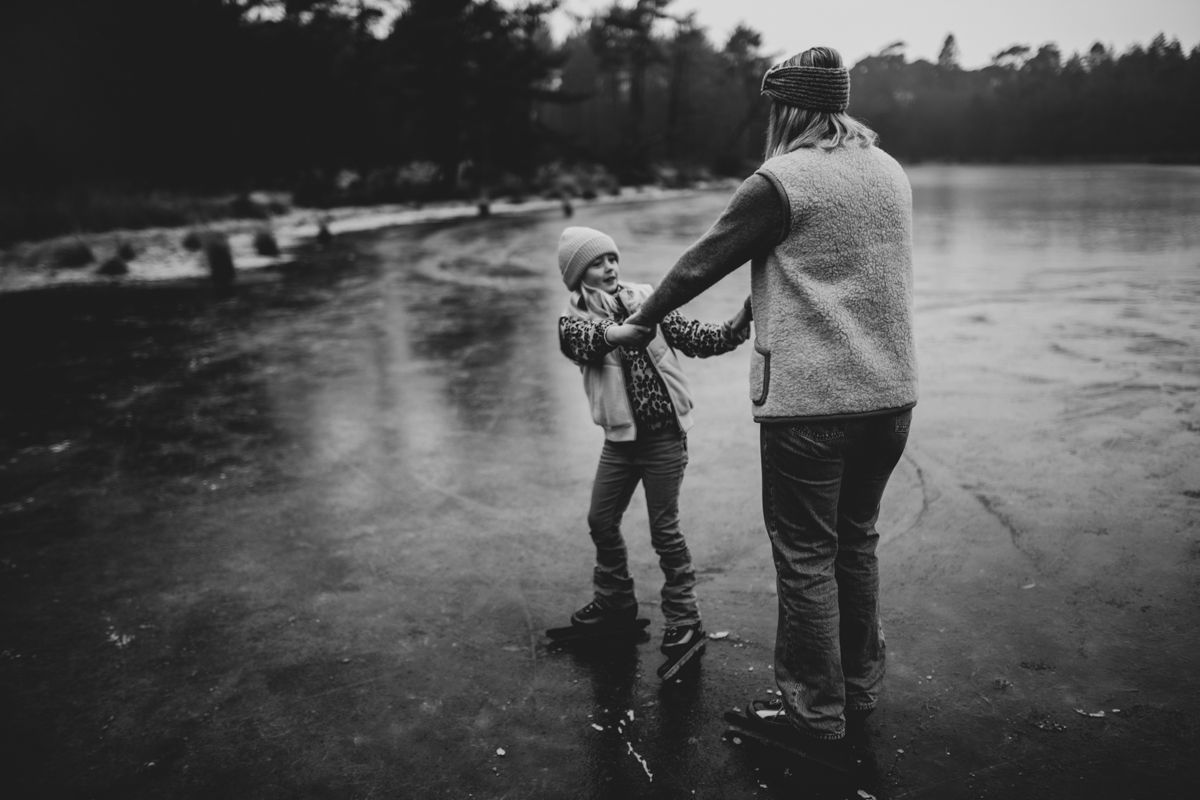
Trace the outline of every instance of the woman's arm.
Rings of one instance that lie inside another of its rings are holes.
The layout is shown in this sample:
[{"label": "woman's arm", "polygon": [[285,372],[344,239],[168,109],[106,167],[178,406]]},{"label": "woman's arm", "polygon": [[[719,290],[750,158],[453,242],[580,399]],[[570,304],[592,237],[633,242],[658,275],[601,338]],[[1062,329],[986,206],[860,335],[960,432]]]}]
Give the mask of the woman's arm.
[{"label": "woman's arm", "polygon": [[649,326],[660,323],[668,313],[684,304],[751,259],[774,248],[786,233],[788,218],[784,202],[775,186],[768,178],[756,173],[745,180],[735,192],[726,208],[708,232],[688,248],[664,277],[656,289],[626,323]]}]

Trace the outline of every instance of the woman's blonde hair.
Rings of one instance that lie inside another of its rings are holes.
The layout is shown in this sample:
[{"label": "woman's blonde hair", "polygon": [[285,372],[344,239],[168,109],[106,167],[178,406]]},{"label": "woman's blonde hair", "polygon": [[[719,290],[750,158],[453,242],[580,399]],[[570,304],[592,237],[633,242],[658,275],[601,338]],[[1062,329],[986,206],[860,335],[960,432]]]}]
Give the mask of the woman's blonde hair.
[{"label": "woman's blonde hair", "polygon": [[[772,99],[768,120],[764,160],[804,147],[819,147],[828,151],[855,142],[862,147],[869,147],[877,142],[878,136],[872,129],[845,112],[825,112],[797,107]],[[813,47],[796,55],[776,66],[806,66],[834,68],[843,66],[842,58],[835,49],[824,47]]]}]

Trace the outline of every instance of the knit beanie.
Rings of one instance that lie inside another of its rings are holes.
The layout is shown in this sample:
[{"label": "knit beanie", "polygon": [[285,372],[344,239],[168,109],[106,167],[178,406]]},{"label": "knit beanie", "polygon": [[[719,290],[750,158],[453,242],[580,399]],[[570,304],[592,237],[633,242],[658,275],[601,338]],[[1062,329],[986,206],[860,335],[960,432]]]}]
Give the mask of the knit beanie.
[{"label": "knit beanie", "polygon": [[609,253],[619,256],[619,251],[613,239],[605,233],[588,227],[573,226],[567,228],[562,232],[558,248],[558,261],[563,280],[568,289],[573,291],[578,289],[584,273],[589,263],[599,256]]}]

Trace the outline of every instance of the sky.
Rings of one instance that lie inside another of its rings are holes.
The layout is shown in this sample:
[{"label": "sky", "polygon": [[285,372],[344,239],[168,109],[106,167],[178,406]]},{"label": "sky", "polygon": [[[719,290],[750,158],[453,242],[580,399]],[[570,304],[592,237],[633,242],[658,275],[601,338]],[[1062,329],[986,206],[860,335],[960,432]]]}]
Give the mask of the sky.
[{"label": "sky", "polygon": [[[948,33],[954,33],[962,66],[971,70],[987,65],[995,54],[1017,43],[1035,49],[1048,42],[1057,43],[1065,59],[1075,52],[1086,52],[1097,40],[1121,53],[1134,44],[1146,45],[1160,32],[1181,42],[1185,53],[1200,44],[1200,0],[942,0],[853,0],[843,3],[815,2],[808,0],[676,0],[669,9],[676,13],[695,12],[698,23],[707,30],[710,41],[720,46],[740,21],[764,35],[764,53],[783,57],[817,44],[837,48],[849,65],[898,41],[905,41],[907,60],[935,60]],[[574,27],[569,14],[588,16],[612,5],[612,0],[565,0],[553,23],[555,36],[560,39]],[[619,5],[632,6],[635,0],[620,0]]]}]

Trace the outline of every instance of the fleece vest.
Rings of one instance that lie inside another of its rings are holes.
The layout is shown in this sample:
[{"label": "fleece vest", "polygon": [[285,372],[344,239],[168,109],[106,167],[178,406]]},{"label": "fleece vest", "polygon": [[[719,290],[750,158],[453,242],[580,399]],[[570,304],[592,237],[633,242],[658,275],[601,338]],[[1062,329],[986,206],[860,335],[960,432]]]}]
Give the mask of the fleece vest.
[{"label": "fleece vest", "polygon": [[[618,348],[614,348],[605,355],[602,363],[581,366],[584,386],[594,422],[605,430],[605,438],[611,441],[632,441],[637,439],[637,429]],[[675,351],[667,344],[660,330],[646,347],[651,363],[662,379],[674,408],[680,431],[686,433],[693,425],[693,400],[689,385]],[[652,291],[652,286],[645,284],[621,284],[618,295],[630,315],[635,312]],[[596,319],[596,315],[569,302],[566,315]]]},{"label": "fleece vest", "polygon": [[750,391],[755,420],[762,422],[863,416],[912,407],[917,399],[917,368],[912,326],[912,206],[910,185],[900,165],[882,150],[852,144],[831,150],[807,147],[767,160],[758,171],[775,184],[785,205],[790,226],[788,236],[768,254],[752,262],[752,298],[756,337],[751,362]]}]

